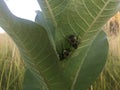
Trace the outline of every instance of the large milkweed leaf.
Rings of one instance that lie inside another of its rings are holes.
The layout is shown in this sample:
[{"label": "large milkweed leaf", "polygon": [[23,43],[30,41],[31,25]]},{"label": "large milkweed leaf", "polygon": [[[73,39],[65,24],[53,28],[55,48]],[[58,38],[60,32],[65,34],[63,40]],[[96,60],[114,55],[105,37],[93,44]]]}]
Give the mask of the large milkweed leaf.
[{"label": "large milkweed leaf", "polygon": [[[14,16],[8,9],[6,5],[3,0],[0,0],[0,25],[11,37],[14,41],[18,47],[20,51],[22,57],[23,57],[25,64],[29,71],[26,72],[26,78],[27,78],[24,84],[26,83],[26,88],[29,90],[30,87],[29,87],[31,84],[31,88],[34,88],[34,90],[38,90],[39,87],[39,90],[61,90],[62,87],[62,90],[66,90],[68,88],[67,81],[62,74],[63,74],[63,70],[62,72],[61,67],[58,62],[58,57],[57,57],[55,49],[54,50],[53,45],[51,42],[45,29],[41,26],[31,21],[25,20]],[[28,83],[27,82],[31,80],[37,84],[33,84],[32,81],[31,82],[29,86]],[[66,85],[66,88],[64,88],[64,85]],[[28,85],[28,89],[27,86],[27,84]],[[43,85],[42,87],[40,86]]]},{"label": "large milkweed leaf", "polygon": [[[120,2],[119,0],[38,0],[39,3],[42,9],[42,13],[49,18],[54,21],[54,25],[58,25],[56,27],[56,43],[58,51],[58,53],[62,46],[62,48],[70,48],[65,46],[66,44],[66,40],[69,35],[74,35],[79,37],[81,43],[78,48],[72,52],[72,55],[62,62],[62,64],[64,71],[66,77],[70,79],[71,89],[72,90],[86,90],[86,89],[91,83],[91,82],[95,80],[95,79],[102,69],[105,63],[108,49],[107,39],[105,38],[106,36],[101,29],[102,27],[111,16],[115,14],[118,9]],[[38,14],[36,18],[41,18]]]},{"label": "large milkweed leaf", "polygon": [[[73,66],[74,68],[71,67],[72,69],[70,70],[70,69],[67,69],[66,73],[70,72],[72,70],[72,71],[76,71],[74,73],[77,73],[75,74],[76,75],[71,77],[72,78],[73,82],[72,82],[71,90],[79,90],[79,89],[86,90],[90,84],[91,85],[92,83],[100,73],[106,62],[107,54],[108,53],[108,43],[107,42],[106,36],[105,33],[103,31],[98,32],[96,35],[90,43],[89,41],[87,43],[84,43],[84,45],[83,46],[79,48],[79,51],[74,53],[71,58],[70,61],[67,63],[66,68],[73,63],[71,61],[73,61],[76,64]],[[77,63],[80,62],[80,64]],[[74,70],[72,70],[73,68]],[[74,74],[72,74],[73,76]]]}]

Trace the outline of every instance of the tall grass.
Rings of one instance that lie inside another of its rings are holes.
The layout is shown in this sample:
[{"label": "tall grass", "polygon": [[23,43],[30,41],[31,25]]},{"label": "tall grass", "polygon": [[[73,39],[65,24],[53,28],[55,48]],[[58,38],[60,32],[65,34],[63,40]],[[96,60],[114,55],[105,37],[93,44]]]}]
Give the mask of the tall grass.
[{"label": "tall grass", "polygon": [[20,59],[20,55],[18,51],[18,50],[15,45],[11,40],[9,36],[6,34],[0,34],[0,90],[22,90],[22,84],[24,72],[24,65],[21,58]]}]

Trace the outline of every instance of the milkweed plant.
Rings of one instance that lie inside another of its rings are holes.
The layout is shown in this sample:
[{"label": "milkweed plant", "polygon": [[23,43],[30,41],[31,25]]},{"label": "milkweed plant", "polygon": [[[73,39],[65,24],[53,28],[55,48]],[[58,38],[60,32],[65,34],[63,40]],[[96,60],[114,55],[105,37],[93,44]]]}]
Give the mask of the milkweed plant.
[{"label": "milkweed plant", "polygon": [[7,33],[13,40],[17,46],[24,61],[26,69],[23,85],[23,90],[86,90],[95,80],[102,70],[105,64],[108,52],[108,42],[105,34],[102,27],[107,21],[111,17],[119,10],[120,6],[120,0],[37,0],[42,10],[43,11],[38,11],[34,22],[17,17],[13,15],[6,5],[4,0],[0,0],[0,25]]}]

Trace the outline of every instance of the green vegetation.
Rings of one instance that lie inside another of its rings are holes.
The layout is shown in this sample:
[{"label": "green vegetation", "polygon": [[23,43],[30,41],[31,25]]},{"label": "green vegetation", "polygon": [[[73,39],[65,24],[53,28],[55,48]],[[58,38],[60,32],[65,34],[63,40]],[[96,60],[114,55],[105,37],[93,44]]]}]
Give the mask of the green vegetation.
[{"label": "green vegetation", "polygon": [[[22,88],[22,84],[24,76],[24,71],[25,71],[23,62],[21,58],[17,48],[16,47],[16,46],[7,34],[0,34],[0,90],[21,90]],[[109,29],[108,32],[107,30],[108,36],[110,47],[107,63],[106,64],[103,71],[101,73],[97,79],[94,83],[89,89],[90,90],[120,90],[120,69],[119,71],[120,65],[120,60],[119,55],[120,47],[117,45],[120,45],[120,32],[116,37],[113,32],[112,35],[113,33],[112,37],[109,33]]]},{"label": "green vegetation", "polygon": [[[25,73],[24,73],[23,90],[85,90],[95,81],[97,77],[101,72],[106,62],[108,53],[108,41],[105,33],[103,30],[103,26],[108,20],[111,17],[118,11],[120,2],[119,0],[53,0],[37,0],[41,7],[42,12],[38,12],[36,17],[35,22],[19,18],[15,16],[10,12],[5,3],[4,0],[0,0],[0,25],[12,39],[15,43],[19,50],[21,57],[24,61],[26,69]],[[8,90],[8,86],[12,84],[8,81],[12,81],[10,78],[12,73],[11,64],[10,64],[9,70],[7,82],[8,82],[6,86]],[[67,38],[71,36],[76,36],[72,40]],[[18,70],[19,74],[15,76],[23,75],[23,71],[21,74]],[[111,33],[115,30],[111,27]],[[14,56],[14,52],[12,52],[10,56]],[[115,26],[112,22],[110,26]],[[7,59],[9,56],[7,53]],[[3,66],[3,71],[5,69]],[[18,67],[19,65],[14,66]],[[13,81],[15,80],[17,79],[13,79]],[[12,62],[13,60],[9,61]],[[9,54],[9,48],[8,51]],[[3,82],[3,80],[0,81]],[[2,75],[3,78],[3,74]]]},{"label": "green vegetation", "polygon": [[[17,48],[16,47],[16,46],[7,34],[0,34],[0,90],[21,90],[22,86],[22,81],[24,77],[24,65]],[[108,35],[109,42],[110,44],[110,48],[107,62],[105,66],[103,71],[101,73],[97,79],[94,83],[89,89],[90,90],[120,90],[120,69],[120,62],[119,53],[115,54],[117,52],[119,52],[120,48],[120,47],[117,46],[120,45],[120,35],[115,36],[113,35],[112,37]],[[116,46],[112,46],[115,44],[111,44],[115,42],[114,41],[116,42]],[[117,39],[117,43],[116,41]],[[113,38],[114,37],[116,38]]]}]

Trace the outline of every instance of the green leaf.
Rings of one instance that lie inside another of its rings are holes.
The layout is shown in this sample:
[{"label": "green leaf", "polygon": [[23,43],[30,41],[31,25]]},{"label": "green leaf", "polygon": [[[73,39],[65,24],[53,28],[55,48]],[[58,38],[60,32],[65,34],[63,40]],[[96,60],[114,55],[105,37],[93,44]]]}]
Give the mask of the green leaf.
[{"label": "green leaf", "polygon": [[55,34],[55,28],[51,22],[50,23],[49,19],[46,18],[41,11],[37,10],[39,11],[36,11],[37,15],[35,19],[35,22],[39,24],[40,25],[41,25],[46,29],[49,34],[51,33],[53,37]]},{"label": "green leaf", "polygon": [[[68,48],[70,47],[66,45],[67,41],[65,40],[67,39],[69,35],[74,35],[79,37],[81,43],[78,48],[77,50],[73,50],[71,56],[62,62],[61,61],[61,66],[63,66],[64,72],[64,74],[69,80],[70,78],[71,90],[86,90],[86,89],[95,79],[99,74],[103,67],[105,63],[108,50],[108,46],[106,36],[103,32],[104,31],[100,31],[102,27],[110,17],[114,15],[117,12],[120,1],[118,0],[71,0],[55,0],[57,1],[49,0],[38,0],[39,3],[42,9],[42,13],[50,18],[56,23],[57,23],[56,34],[56,47],[58,52],[60,52],[61,48]],[[97,65],[97,69],[96,67]]]},{"label": "green leaf", "polygon": [[[67,62],[66,68],[67,68],[72,65],[74,62],[74,66],[69,70],[68,68],[66,71],[67,74],[68,72],[73,71],[70,73],[74,76],[70,78],[74,79],[73,80],[73,81],[72,85],[71,90],[86,90],[96,78],[100,73],[105,64],[107,56],[108,50],[108,45],[105,33],[103,31],[99,31],[101,32],[98,32],[96,36],[93,38],[92,42],[87,42],[91,44],[84,45],[86,44],[83,45],[85,46],[78,48],[80,50],[74,54],[72,56],[69,62]],[[76,73],[75,76],[71,73]],[[74,69],[78,68],[77,69],[77,70]],[[75,71],[77,72],[72,72]],[[78,63],[79,61],[79,65]]]},{"label": "green leaf", "polygon": [[43,15],[45,18],[47,20],[52,23],[54,27],[57,27],[57,23],[55,17],[56,16],[60,14],[61,12],[62,14],[62,12],[65,8],[67,4],[68,4],[70,0],[58,0],[54,1],[50,0],[37,0],[40,5],[41,9],[42,9]]},{"label": "green leaf", "polygon": [[[21,55],[24,60],[26,66],[32,73],[33,78],[37,78],[37,79],[36,83],[38,84],[28,83],[33,87],[31,88],[36,88],[36,86],[37,84],[37,88],[41,88],[41,84],[37,81],[41,81],[41,83],[44,83],[45,87],[42,89],[45,90],[47,87],[47,90],[61,90],[62,87],[64,89],[62,90],[66,90],[67,87],[68,89],[67,81],[64,77],[63,74],[63,70],[62,72],[61,67],[58,62],[58,58],[51,42],[45,29],[41,26],[31,21],[26,20],[18,18],[13,15],[12,15],[3,1],[4,0],[0,0],[0,25],[11,37],[14,41],[18,47],[20,51]],[[33,80],[32,78],[26,77],[28,81],[24,81],[27,82],[31,80],[29,79]],[[64,88],[64,85],[66,85],[66,88]],[[29,75],[26,72],[27,76]],[[38,78],[38,76],[41,77],[41,78]],[[33,90],[37,90],[39,89],[35,89]],[[42,80],[40,79],[42,78]],[[6,17],[7,16],[9,17]],[[27,89],[27,86],[26,87]]]},{"label": "green leaf", "polygon": [[44,27],[47,32],[50,39],[54,47],[54,50],[56,48],[54,40],[55,40],[55,28],[49,20],[45,18],[45,17],[42,12],[38,11],[36,11],[37,15],[35,19],[35,22],[40,25]]}]

